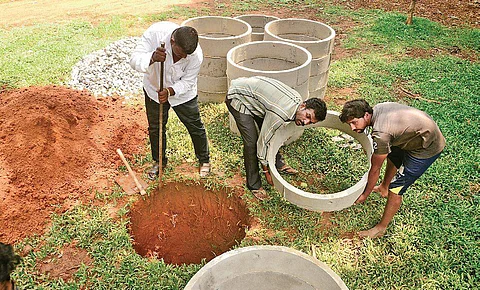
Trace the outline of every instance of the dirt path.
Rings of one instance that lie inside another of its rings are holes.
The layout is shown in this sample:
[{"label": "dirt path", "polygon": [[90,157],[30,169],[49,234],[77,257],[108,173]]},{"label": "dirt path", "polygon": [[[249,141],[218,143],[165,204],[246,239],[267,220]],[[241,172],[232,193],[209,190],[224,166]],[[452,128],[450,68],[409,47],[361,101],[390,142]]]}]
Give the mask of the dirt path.
[{"label": "dirt path", "polygon": [[[0,27],[27,25],[38,23],[67,21],[76,18],[88,19],[92,21],[101,19],[111,15],[142,15],[158,13],[164,11],[174,5],[183,5],[193,8],[191,4],[214,7],[215,3],[225,3],[228,7],[229,1],[222,0],[218,1],[208,0],[165,0],[159,1],[137,0],[11,0],[0,0]],[[480,28],[480,0],[423,0],[418,2],[415,11],[415,16],[428,18],[448,26],[467,25]],[[376,1],[350,0],[346,2],[342,0],[332,0],[333,4],[345,6],[351,9],[381,9],[387,11],[397,11],[406,13],[410,1],[392,1],[382,0]],[[294,17],[314,19],[316,12],[313,8],[297,11]],[[278,8],[271,11],[254,11],[250,13],[274,15],[284,18],[291,17],[291,12],[281,16]]]},{"label": "dirt path", "polygon": [[184,5],[199,2],[199,0],[166,0],[158,1],[136,0],[51,0],[16,0],[10,1],[0,0],[0,26],[12,26],[29,25],[37,23],[54,22],[59,22],[69,20],[76,18],[84,18],[92,20],[99,19],[111,15],[137,15],[158,13],[167,9],[173,5]]}]

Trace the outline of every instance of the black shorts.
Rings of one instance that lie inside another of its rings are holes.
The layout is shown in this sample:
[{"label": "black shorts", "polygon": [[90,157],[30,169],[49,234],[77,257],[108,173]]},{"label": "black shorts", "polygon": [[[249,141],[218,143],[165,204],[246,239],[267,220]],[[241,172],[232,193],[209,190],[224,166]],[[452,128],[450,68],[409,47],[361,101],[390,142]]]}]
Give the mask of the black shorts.
[{"label": "black shorts", "polygon": [[403,195],[407,188],[417,180],[433,163],[440,155],[441,153],[429,158],[425,159],[421,159],[413,156],[407,152],[397,147],[392,147],[390,152],[387,157],[395,166],[398,170],[394,178],[389,187],[389,190],[399,195]]}]

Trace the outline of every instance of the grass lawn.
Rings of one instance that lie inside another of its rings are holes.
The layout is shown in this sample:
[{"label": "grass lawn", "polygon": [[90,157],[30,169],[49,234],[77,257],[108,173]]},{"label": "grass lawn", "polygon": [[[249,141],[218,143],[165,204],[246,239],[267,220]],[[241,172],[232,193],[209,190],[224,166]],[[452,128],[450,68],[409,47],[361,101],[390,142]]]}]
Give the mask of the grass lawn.
[{"label": "grass lawn", "polygon": [[[404,26],[406,15],[374,10],[351,10],[319,1],[243,1],[235,0],[228,3],[218,2],[214,9],[173,9],[160,15],[143,15],[137,19],[120,15],[95,24],[80,19],[66,23],[41,24],[0,30],[0,86],[21,87],[33,85],[61,84],[68,81],[71,69],[83,56],[129,35],[140,26],[146,29],[152,22],[172,18],[180,20],[199,15],[220,15],[247,14],[253,10],[268,11],[264,6],[286,9],[301,19],[304,9],[319,20],[339,29],[342,24],[350,23],[337,49],[344,57],[332,61],[326,98],[329,109],[339,111],[344,100],[364,98],[372,105],[384,101],[396,101],[424,110],[437,122],[447,141],[447,146],[441,157],[432,166],[407,192],[400,210],[389,227],[386,236],[380,239],[358,239],[353,233],[375,226],[383,211],[385,200],[374,194],[362,205],[329,214],[329,226],[322,226],[326,214],[304,210],[287,202],[272,188],[267,188],[273,200],[259,203],[248,193],[244,197],[252,216],[258,221],[259,226],[249,229],[246,237],[238,247],[253,245],[283,245],[311,254],[314,245],[316,257],[331,267],[351,289],[480,289],[480,70],[480,30],[462,27],[449,28],[423,18],[416,18],[413,26]],[[173,266],[157,260],[144,258],[134,252],[126,226],[129,222],[127,214],[135,198],[130,199],[120,211],[118,219],[112,219],[107,209],[121,198],[127,198],[117,187],[107,194],[97,193],[95,206],[88,204],[77,205],[63,214],[52,216],[52,222],[45,234],[28,238],[14,245],[17,251],[22,252],[27,247],[35,249],[27,254],[12,276],[21,289],[182,289],[203,264]],[[337,133],[319,129],[308,138],[284,148],[287,157],[292,165],[317,172],[323,180],[316,189],[337,191],[354,183],[365,171],[359,152],[338,146],[331,139]],[[224,104],[201,104],[201,111],[209,138],[213,168],[226,173],[224,177],[212,178],[207,186],[224,186],[224,180],[236,172],[243,173],[242,146],[240,138],[229,133],[227,109]],[[88,265],[81,265],[71,279],[53,278],[38,271],[39,264],[50,257],[59,255],[66,245],[73,245],[87,252],[93,261]],[[170,164],[180,164],[186,159],[195,159],[188,134],[174,116],[169,123],[169,133],[179,137],[168,139]],[[313,137],[328,145],[307,151],[305,160],[300,160],[295,152],[307,148]],[[455,48],[463,53],[454,53]]]}]

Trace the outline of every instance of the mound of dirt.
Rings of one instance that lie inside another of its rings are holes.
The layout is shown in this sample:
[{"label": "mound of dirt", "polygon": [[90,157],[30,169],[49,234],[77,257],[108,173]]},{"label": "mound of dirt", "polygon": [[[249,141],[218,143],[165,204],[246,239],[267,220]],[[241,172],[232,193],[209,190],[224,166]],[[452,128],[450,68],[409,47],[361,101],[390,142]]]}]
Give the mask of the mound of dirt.
[{"label": "mound of dirt", "polygon": [[126,106],[119,98],[96,99],[86,91],[77,91],[57,86],[46,86],[0,91],[0,241],[12,243],[34,233],[42,234],[52,212],[61,213],[76,203],[92,199],[96,190],[104,190],[110,187],[117,168],[122,163],[114,150],[120,147],[128,158],[131,154],[145,152],[146,119],[141,107]]}]

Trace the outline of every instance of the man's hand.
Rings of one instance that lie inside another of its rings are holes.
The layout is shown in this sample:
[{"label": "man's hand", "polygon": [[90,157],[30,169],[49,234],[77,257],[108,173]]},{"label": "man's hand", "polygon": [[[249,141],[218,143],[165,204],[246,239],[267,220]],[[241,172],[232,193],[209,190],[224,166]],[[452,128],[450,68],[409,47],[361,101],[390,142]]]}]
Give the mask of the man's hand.
[{"label": "man's hand", "polygon": [[371,159],[371,167],[368,174],[367,183],[365,188],[363,192],[358,198],[355,202],[355,204],[360,204],[364,202],[368,197],[374,188],[379,177],[381,168],[384,161],[387,157],[387,154],[377,154],[373,153]]},{"label": "man's hand", "polygon": [[162,104],[168,102],[168,95],[169,97],[167,90],[168,89],[163,89],[162,91],[158,91],[158,98],[160,103]]},{"label": "man's hand", "polygon": [[152,64],[155,62],[164,62],[166,58],[166,52],[165,48],[159,47],[157,47],[155,51],[153,53],[150,60],[150,64]]}]

